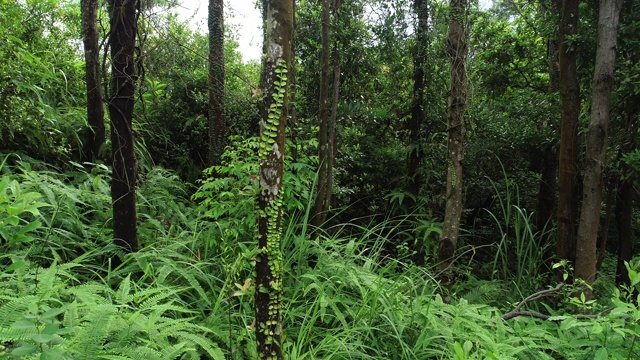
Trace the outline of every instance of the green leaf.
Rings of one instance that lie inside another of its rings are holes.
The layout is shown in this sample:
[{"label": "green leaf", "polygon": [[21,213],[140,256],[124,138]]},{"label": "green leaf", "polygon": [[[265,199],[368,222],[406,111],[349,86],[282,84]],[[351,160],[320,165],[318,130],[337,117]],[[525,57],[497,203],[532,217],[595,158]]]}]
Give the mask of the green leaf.
[{"label": "green leaf", "polygon": [[16,261],[5,269],[5,272],[8,272],[17,270],[23,268],[27,264],[26,262],[22,260],[17,260],[19,261]]},{"label": "green leaf", "polygon": [[26,329],[33,328],[37,325],[35,323],[29,320],[25,319],[22,319],[17,321],[11,325],[12,328],[21,329]]},{"label": "green leaf", "polygon": [[34,353],[38,350],[38,346],[32,345],[26,345],[14,349],[11,353],[13,356],[20,357],[30,355]]},{"label": "green leaf", "polygon": [[45,344],[50,342],[54,340],[56,338],[52,335],[44,334],[35,334],[30,337],[35,341],[35,342]]},{"label": "green leaf", "polygon": [[596,351],[594,356],[594,360],[607,360],[608,358],[608,352],[606,348],[604,347],[602,347]]}]

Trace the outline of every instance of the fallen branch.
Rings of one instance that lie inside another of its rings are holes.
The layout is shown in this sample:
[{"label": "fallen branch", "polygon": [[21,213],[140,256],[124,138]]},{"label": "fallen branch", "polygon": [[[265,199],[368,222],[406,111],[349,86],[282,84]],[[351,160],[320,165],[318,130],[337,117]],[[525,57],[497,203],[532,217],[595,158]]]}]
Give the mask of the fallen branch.
[{"label": "fallen branch", "polygon": [[557,294],[566,284],[562,283],[555,287],[555,288],[543,290],[535,293],[527,297],[523,300],[511,311],[507,313],[502,315],[502,320],[508,320],[515,317],[520,316],[526,316],[538,318],[545,320],[548,320],[551,316],[540,313],[521,310],[523,306],[529,302],[539,299],[543,297]]},{"label": "fallen branch", "polygon": [[[548,296],[554,295],[560,292],[560,291],[565,285],[563,282],[554,288],[543,290],[535,293],[527,297],[523,300],[511,311],[502,315],[501,318],[504,320],[508,320],[520,316],[524,316],[536,318],[544,320],[550,320],[553,316],[542,313],[522,310],[522,307],[529,302]],[[611,308],[598,314],[588,315],[571,315],[580,320],[589,319],[595,319],[611,311]],[[555,319],[552,321],[560,321],[560,319]]]}]

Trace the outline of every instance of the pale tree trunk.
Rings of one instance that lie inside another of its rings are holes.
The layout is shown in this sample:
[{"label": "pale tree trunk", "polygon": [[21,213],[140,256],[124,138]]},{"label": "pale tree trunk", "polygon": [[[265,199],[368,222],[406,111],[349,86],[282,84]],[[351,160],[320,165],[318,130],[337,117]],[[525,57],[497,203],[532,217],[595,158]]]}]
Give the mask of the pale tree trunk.
[{"label": "pale tree trunk", "polygon": [[[580,220],[576,244],[575,278],[583,279],[587,284],[592,285],[596,277],[597,251],[597,241],[602,203],[603,173],[605,169],[605,158],[607,147],[607,137],[611,106],[611,94],[614,83],[613,73],[615,65],[618,23],[622,0],[600,0],[599,13],[596,58],[593,81],[591,114],[586,151],[587,158],[584,176],[584,187]],[[590,299],[591,292],[590,288],[584,288],[585,294]]]},{"label": "pale tree trunk", "polygon": [[578,16],[578,6],[581,0],[565,0],[563,6],[561,14],[562,18],[560,28],[561,40],[559,52],[561,111],[561,133],[559,163],[559,180],[557,226],[558,235],[557,242],[557,255],[559,259],[565,259],[574,264],[575,259],[576,230],[578,201],[577,197],[578,155],[578,120],[580,109],[580,93],[576,61],[576,53],[575,44],[569,44],[570,38],[577,34]]},{"label": "pale tree trunk", "polygon": [[130,0],[114,0],[111,16],[111,35],[110,39],[112,71],[111,94],[108,105],[111,122],[111,135],[113,163],[111,189],[113,212],[114,242],[128,252],[134,252],[138,250],[137,231],[136,198],[136,183],[137,169],[132,128],[132,122],[134,106],[134,96],[136,76],[134,56],[135,38],[137,31],[137,14],[139,2]]},{"label": "pale tree trunk", "polygon": [[467,54],[467,46],[465,24],[467,4],[467,0],[451,0],[447,48],[450,64],[450,93],[448,101],[448,163],[445,217],[438,252],[438,264],[443,270],[450,267],[457,243],[459,234],[460,222],[463,206],[462,194],[464,143],[464,113],[466,106],[466,81],[465,62]]},{"label": "pale tree trunk", "polygon": [[407,190],[413,197],[408,204],[409,211],[414,211],[422,180],[419,175],[420,164],[422,156],[420,146],[420,131],[425,118],[423,106],[424,101],[425,73],[426,57],[428,49],[428,0],[414,0],[414,11],[417,18],[416,31],[413,59],[413,96],[411,108],[411,118],[408,123],[409,137],[409,152],[407,162]]},{"label": "pale tree trunk", "polygon": [[84,47],[87,93],[87,118],[92,132],[88,141],[88,147],[92,162],[99,157],[100,149],[105,140],[104,109],[102,99],[99,53],[99,41],[97,23],[97,14],[98,0],[82,0],[81,3],[83,38]]},{"label": "pale tree trunk", "polygon": [[283,360],[282,345],[282,305],[284,262],[281,246],[282,238],[282,195],[286,125],[288,112],[288,74],[291,68],[291,43],[293,36],[293,0],[264,0],[264,44],[263,67],[261,77],[261,92],[263,96],[261,104],[261,130],[259,156],[260,168],[260,185],[263,190],[259,193],[258,233],[259,233],[258,246],[260,251],[256,263],[256,290],[255,294],[256,316],[256,333],[257,349],[260,359]]},{"label": "pale tree trunk", "polygon": [[318,157],[319,165],[317,185],[317,193],[313,209],[312,222],[313,226],[320,226],[325,222],[328,209],[327,198],[328,189],[330,148],[328,131],[329,115],[329,95],[330,73],[330,46],[331,42],[330,35],[331,20],[330,13],[330,0],[321,0],[322,11],[321,20],[321,69],[319,94],[319,133],[318,138],[319,142],[318,146],[319,152]]},{"label": "pale tree trunk", "polygon": [[209,39],[209,75],[208,73],[209,99],[208,115],[209,121],[209,165],[220,165],[220,161],[224,150],[225,142],[225,104],[224,100],[225,84],[224,41],[224,7],[223,0],[209,0],[208,17]]}]

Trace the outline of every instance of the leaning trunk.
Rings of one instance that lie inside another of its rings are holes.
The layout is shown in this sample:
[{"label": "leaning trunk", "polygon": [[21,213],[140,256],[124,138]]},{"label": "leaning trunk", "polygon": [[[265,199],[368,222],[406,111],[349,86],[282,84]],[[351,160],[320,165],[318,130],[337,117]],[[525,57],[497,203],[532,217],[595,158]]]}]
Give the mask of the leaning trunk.
[{"label": "leaning trunk", "polygon": [[[591,286],[596,278],[597,248],[597,240],[602,204],[603,173],[605,169],[605,158],[607,147],[607,136],[611,105],[611,94],[614,82],[613,74],[615,65],[618,23],[622,0],[600,0],[598,34],[595,69],[594,70],[591,115],[586,151],[587,157],[584,179],[584,187],[580,220],[576,244],[576,256],[575,277],[582,279]],[[585,293],[589,298],[592,290],[585,288]]]},{"label": "leaning trunk", "polygon": [[447,49],[450,61],[450,93],[448,101],[448,164],[445,217],[438,252],[438,263],[443,270],[450,267],[458,239],[461,215],[463,210],[462,189],[462,180],[464,145],[464,114],[466,103],[466,86],[465,60],[467,54],[466,31],[464,22],[467,4],[466,0],[451,0]]},{"label": "leaning trunk", "polygon": [[330,72],[330,20],[330,4],[329,0],[322,0],[321,33],[322,42],[321,57],[321,68],[319,106],[319,130],[318,143],[319,152],[318,157],[319,165],[317,187],[318,190],[313,210],[312,221],[313,225],[318,226],[322,225],[326,219],[326,215],[329,205],[327,201],[329,174],[329,155],[330,149],[328,129],[329,117],[329,94]]},{"label": "leaning trunk", "polygon": [[111,121],[111,134],[113,165],[111,187],[113,214],[113,222],[115,243],[120,246],[127,252],[134,252],[138,250],[137,233],[136,200],[136,181],[137,169],[132,128],[132,122],[134,106],[134,94],[136,77],[134,57],[135,39],[137,31],[137,6],[138,2],[129,0],[115,0],[113,6],[111,17],[111,35],[110,39],[112,71],[111,92],[109,103],[109,113]]}]

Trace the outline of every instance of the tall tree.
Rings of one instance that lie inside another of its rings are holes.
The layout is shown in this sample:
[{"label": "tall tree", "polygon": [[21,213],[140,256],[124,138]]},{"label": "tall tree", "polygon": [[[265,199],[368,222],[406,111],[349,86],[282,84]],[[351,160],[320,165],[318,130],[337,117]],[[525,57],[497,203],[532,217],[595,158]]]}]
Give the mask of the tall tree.
[{"label": "tall tree", "polygon": [[225,125],[225,105],[224,101],[225,83],[224,44],[224,7],[223,0],[209,0],[208,17],[209,39],[209,75],[208,79],[209,85],[209,106],[208,110],[209,126],[209,165],[219,165],[222,154],[224,150],[226,126]]},{"label": "tall tree", "polygon": [[[553,216],[555,204],[556,183],[558,162],[555,148],[555,141],[550,141],[544,145],[540,162],[540,179],[537,203],[537,210],[535,213],[536,227],[539,231],[546,227]],[[548,54],[549,93],[551,97],[555,99],[559,88],[558,47],[559,47],[557,27],[554,27],[547,41]],[[546,6],[545,1],[540,1],[542,13],[544,17],[557,18],[559,9],[562,5],[562,0],[551,0],[549,9]],[[553,128],[557,128],[557,118],[554,117],[549,119],[547,124],[537,127],[541,130],[546,126]]]},{"label": "tall tree", "polygon": [[466,0],[451,0],[450,7],[450,16],[448,32],[447,51],[450,62],[450,86],[448,102],[448,160],[445,217],[438,252],[438,262],[441,268],[446,269],[450,266],[458,241],[460,223],[463,207],[462,191],[464,146],[464,113],[466,106],[466,81],[465,62],[468,50],[465,24],[466,12],[468,4]]},{"label": "tall tree", "polygon": [[578,158],[578,120],[580,109],[580,93],[577,69],[577,53],[575,44],[571,43],[572,39],[577,33],[580,0],[564,0],[561,15],[559,56],[561,112],[561,138],[560,143],[559,166],[558,210],[557,219],[557,255],[559,259],[565,259],[575,263],[576,229],[578,200],[577,196]]},{"label": "tall tree", "polygon": [[409,131],[409,150],[407,166],[407,190],[413,197],[410,208],[415,206],[415,199],[418,198],[421,181],[418,171],[420,166],[421,157],[420,148],[420,130],[425,117],[423,106],[424,101],[425,73],[426,57],[428,49],[428,33],[429,9],[427,0],[414,0],[413,7],[417,18],[415,42],[413,52],[413,96],[411,108],[411,117],[407,127]]},{"label": "tall tree", "polygon": [[261,134],[259,154],[260,168],[260,185],[262,189],[259,195],[258,231],[259,235],[258,244],[260,251],[256,264],[256,291],[255,295],[256,313],[256,339],[259,358],[276,360],[283,359],[282,348],[282,303],[284,262],[281,249],[282,227],[282,194],[284,163],[285,135],[288,107],[288,74],[291,67],[291,43],[293,36],[293,0],[263,0],[264,32],[264,44],[263,67],[261,77],[261,90],[263,97],[261,104]]},{"label": "tall tree", "polygon": [[105,139],[104,110],[102,99],[99,53],[99,40],[97,24],[97,16],[98,0],[82,0],[81,5],[83,38],[85,61],[85,78],[87,89],[87,119],[92,131],[88,143],[89,152],[92,160],[96,159],[99,155],[99,151]]},{"label": "tall tree", "polygon": [[[596,58],[593,81],[591,116],[587,141],[586,153],[587,157],[584,175],[584,187],[576,247],[575,277],[583,279],[590,285],[594,282],[596,275],[597,251],[597,241],[602,205],[603,173],[605,169],[608,130],[611,106],[611,94],[614,83],[614,74],[619,16],[622,5],[622,0],[600,0],[598,25]],[[585,288],[585,292],[589,298],[592,291]]]},{"label": "tall tree", "polygon": [[319,142],[318,147],[319,151],[318,158],[319,164],[317,194],[313,210],[312,223],[316,226],[320,226],[325,222],[328,209],[331,189],[329,187],[329,173],[330,159],[332,156],[332,150],[330,146],[329,123],[329,99],[330,75],[331,41],[331,12],[329,0],[321,0],[322,13],[321,18],[321,66],[319,104],[319,133],[318,138]]},{"label": "tall tree", "polygon": [[136,200],[136,183],[137,169],[132,128],[136,74],[134,58],[135,42],[137,30],[137,12],[139,8],[139,2],[132,0],[114,0],[111,15],[111,23],[110,47],[112,68],[111,91],[108,108],[111,122],[112,159],[113,163],[111,189],[113,212],[113,222],[115,243],[120,246],[126,251],[134,252],[138,250],[137,231]]}]

